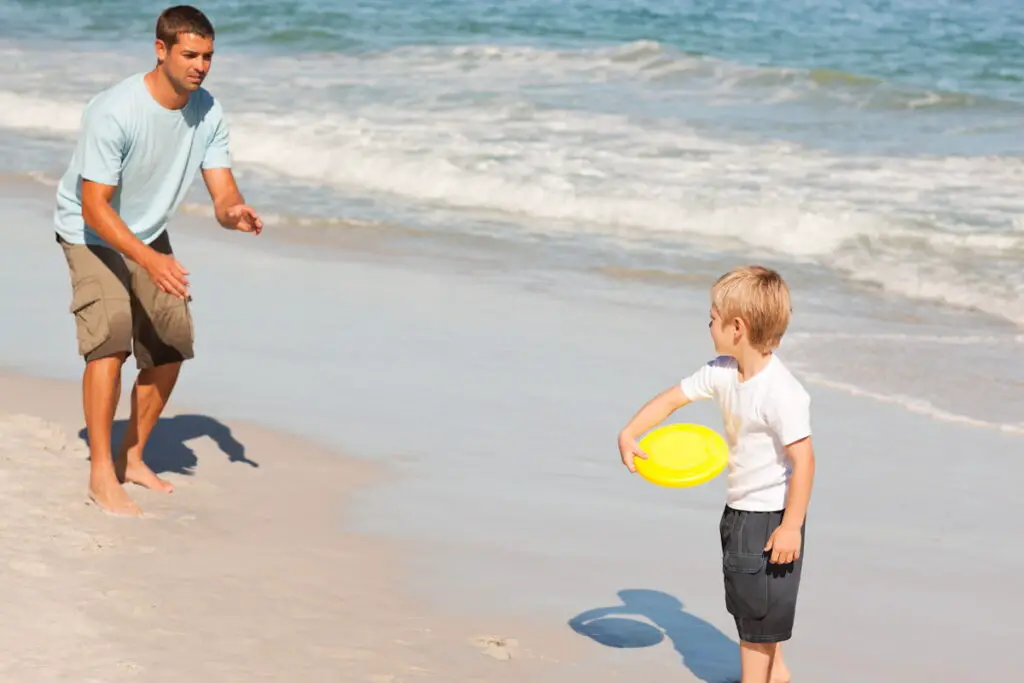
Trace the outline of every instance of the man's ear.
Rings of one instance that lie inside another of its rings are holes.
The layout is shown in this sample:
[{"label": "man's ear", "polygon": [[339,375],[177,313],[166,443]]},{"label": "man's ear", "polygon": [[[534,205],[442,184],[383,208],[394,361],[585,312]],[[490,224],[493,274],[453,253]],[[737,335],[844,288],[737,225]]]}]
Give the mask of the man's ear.
[{"label": "man's ear", "polygon": [[158,63],[162,63],[166,58],[169,51],[164,42],[160,39],[156,39],[154,45],[156,56]]}]

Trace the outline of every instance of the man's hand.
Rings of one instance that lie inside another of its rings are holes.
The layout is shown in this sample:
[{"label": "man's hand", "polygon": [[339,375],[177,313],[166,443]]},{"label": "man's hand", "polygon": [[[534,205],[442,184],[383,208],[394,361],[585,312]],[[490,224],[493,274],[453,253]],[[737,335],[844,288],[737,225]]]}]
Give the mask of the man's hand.
[{"label": "man's hand", "polygon": [[638,457],[643,459],[647,459],[647,455],[638,445],[636,440],[623,433],[619,437],[618,442],[621,458],[623,463],[631,473],[635,473],[637,469],[633,458]]},{"label": "man's hand", "polygon": [[256,234],[261,232],[263,225],[256,211],[246,204],[230,168],[214,168],[201,170],[204,180],[214,204],[215,215],[219,224],[226,228]]},{"label": "man's hand", "polygon": [[800,528],[791,528],[781,524],[771,535],[764,549],[771,552],[770,562],[777,564],[787,564],[799,559],[802,535]]},{"label": "man's hand", "polygon": [[139,264],[149,275],[155,284],[162,290],[184,300],[189,298],[189,282],[187,278],[188,272],[173,256],[154,251]]},{"label": "man's hand", "polygon": [[226,226],[239,231],[257,234],[261,232],[263,225],[259,216],[253,208],[244,204],[237,204],[227,209],[225,213]]}]

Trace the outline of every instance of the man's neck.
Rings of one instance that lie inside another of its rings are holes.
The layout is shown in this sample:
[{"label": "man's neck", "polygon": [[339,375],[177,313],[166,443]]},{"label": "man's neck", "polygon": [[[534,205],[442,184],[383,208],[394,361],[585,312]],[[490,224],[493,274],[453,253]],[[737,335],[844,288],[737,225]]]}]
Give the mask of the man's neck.
[{"label": "man's neck", "polygon": [[741,382],[746,382],[762,371],[768,364],[771,360],[773,356],[772,352],[764,353],[752,348],[747,348],[738,352],[735,356],[737,363],[737,369],[739,376]]},{"label": "man's neck", "polygon": [[174,110],[181,109],[189,102],[189,93],[180,93],[176,91],[168,79],[160,72],[159,68],[155,68],[144,76],[144,81],[150,94],[157,103],[167,109]]}]

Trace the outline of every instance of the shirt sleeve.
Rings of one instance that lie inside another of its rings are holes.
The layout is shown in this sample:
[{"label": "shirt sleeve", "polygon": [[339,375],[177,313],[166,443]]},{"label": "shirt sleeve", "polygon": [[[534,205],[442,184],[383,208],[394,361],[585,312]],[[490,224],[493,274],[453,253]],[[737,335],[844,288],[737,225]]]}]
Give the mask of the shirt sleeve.
[{"label": "shirt sleeve", "polygon": [[81,175],[83,179],[106,185],[116,186],[120,183],[127,138],[123,127],[112,111],[100,109],[85,113],[81,135]]},{"label": "shirt sleeve", "polygon": [[212,130],[205,154],[201,165],[203,169],[222,168],[231,168],[231,157],[229,147],[229,135],[228,126],[219,103],[215,101],[210,111]]},{"label": "shirt sleeve", "polygon": [[710,361],[688,377],[681,380],[680,387],[684,395],[691,401],[707,400],[714,397],[717,385],[717,375],[718,365],[716,361]]},{"label": "shirt sleeve", "polygon": [[772,402],[767,412],[767,422],[771,429],[776,433],[783,445],[787,446],[811,435],[810,416],[810,397],[804,389],[794,387],[787,391]]}]

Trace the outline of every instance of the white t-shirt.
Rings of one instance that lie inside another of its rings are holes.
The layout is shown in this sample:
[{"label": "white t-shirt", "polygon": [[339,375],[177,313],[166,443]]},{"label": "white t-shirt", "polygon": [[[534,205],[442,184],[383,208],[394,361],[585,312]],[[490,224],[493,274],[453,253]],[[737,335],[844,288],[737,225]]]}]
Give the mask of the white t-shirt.
[{"label": "white t-shirt", "polygon": [[740,382],[736,359],[724,355],[711,361],[679,383],[683,393],[692,401],[713,399],[722,412],[726,442],[729,446],[730,454],[727,470],[727,505],[735,509],[757,511],[774,511],[784,509],[790,468],[785,446],[810,435],[809,394],[774,353],[763,370],[745,382]]}]

